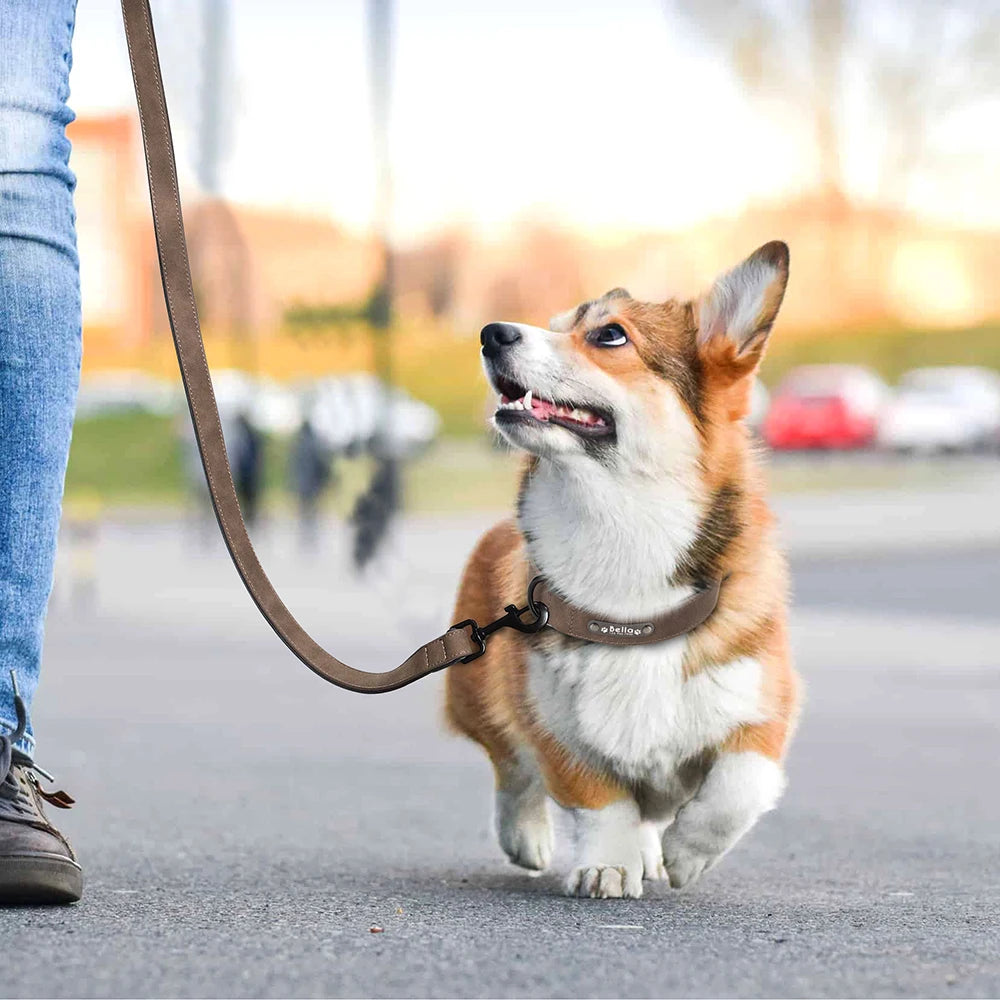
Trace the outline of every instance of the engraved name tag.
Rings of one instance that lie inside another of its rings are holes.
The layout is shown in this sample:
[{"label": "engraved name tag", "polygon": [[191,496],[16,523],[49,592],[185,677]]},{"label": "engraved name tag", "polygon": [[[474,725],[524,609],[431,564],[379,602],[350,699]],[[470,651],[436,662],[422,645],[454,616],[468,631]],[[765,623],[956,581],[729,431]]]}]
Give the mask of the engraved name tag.
[{"label": "engraved name tag", "polygon": [[623,624],[591,619],[588,624],[589,632],[602,635],[627,637],[632,636],[648,636],[653,634],[655,626],[651,623],[633,623]]}]

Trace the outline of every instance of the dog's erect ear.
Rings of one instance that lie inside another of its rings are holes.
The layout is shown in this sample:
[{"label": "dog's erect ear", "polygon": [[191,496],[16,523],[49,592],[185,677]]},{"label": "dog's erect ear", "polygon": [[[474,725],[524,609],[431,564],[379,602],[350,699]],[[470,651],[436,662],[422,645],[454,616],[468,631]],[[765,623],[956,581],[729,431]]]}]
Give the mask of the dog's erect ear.
[{"label": "dog's erect ear", "polygon": [[760,360],[769,333],[783,299],[789,271],[789,251],[785,242],[773,241],[762,246],[743,262],[717,279],[711,290],[698,301],[698,345],[702,353],[734,367],[734,374],[755,369]]}]

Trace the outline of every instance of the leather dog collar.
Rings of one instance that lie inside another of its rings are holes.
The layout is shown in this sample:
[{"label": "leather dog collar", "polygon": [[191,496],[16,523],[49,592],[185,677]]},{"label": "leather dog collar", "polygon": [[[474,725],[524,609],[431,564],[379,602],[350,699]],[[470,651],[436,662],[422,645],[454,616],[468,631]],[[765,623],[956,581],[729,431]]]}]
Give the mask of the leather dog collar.
[{"label": "leather dog collar", "polygon": [[578,638],[603,644],[623,646],[661,642],[687,633],[704,623],[717,607],[721,586],[724,578],[704,583],[695,593],[678,605],[659,615],[640,619],[613,619],[580,608],[562,598],[542,576],[535,576],[529,588],[529,607],[534,611],[543,604],[548,612],[547,624],[561,633]]}]

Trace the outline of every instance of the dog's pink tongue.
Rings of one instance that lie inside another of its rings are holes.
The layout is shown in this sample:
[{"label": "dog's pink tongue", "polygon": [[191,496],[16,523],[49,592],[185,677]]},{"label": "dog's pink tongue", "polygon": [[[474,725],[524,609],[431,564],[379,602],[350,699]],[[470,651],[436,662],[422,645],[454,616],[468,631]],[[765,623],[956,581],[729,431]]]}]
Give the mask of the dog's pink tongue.
[{"label": "dog's pink tongue", "polygon": [[551,414],[555,411],[555,407],[551,402],[532,397],[532,413],[538,420],[548,420]]}]

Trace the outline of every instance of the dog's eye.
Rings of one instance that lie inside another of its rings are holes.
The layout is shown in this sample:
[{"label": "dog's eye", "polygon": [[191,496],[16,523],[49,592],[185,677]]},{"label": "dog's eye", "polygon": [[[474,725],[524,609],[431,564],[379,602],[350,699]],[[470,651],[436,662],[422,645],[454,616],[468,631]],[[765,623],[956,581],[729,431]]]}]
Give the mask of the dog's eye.
[{"label": "dog's eye", "polygon": [[610,324],[591,331],[588,335],[588,339],[597,346],[604,347],[618,347],[623,346],[628,342],[628,338],[623,328],[618,324]]}]

